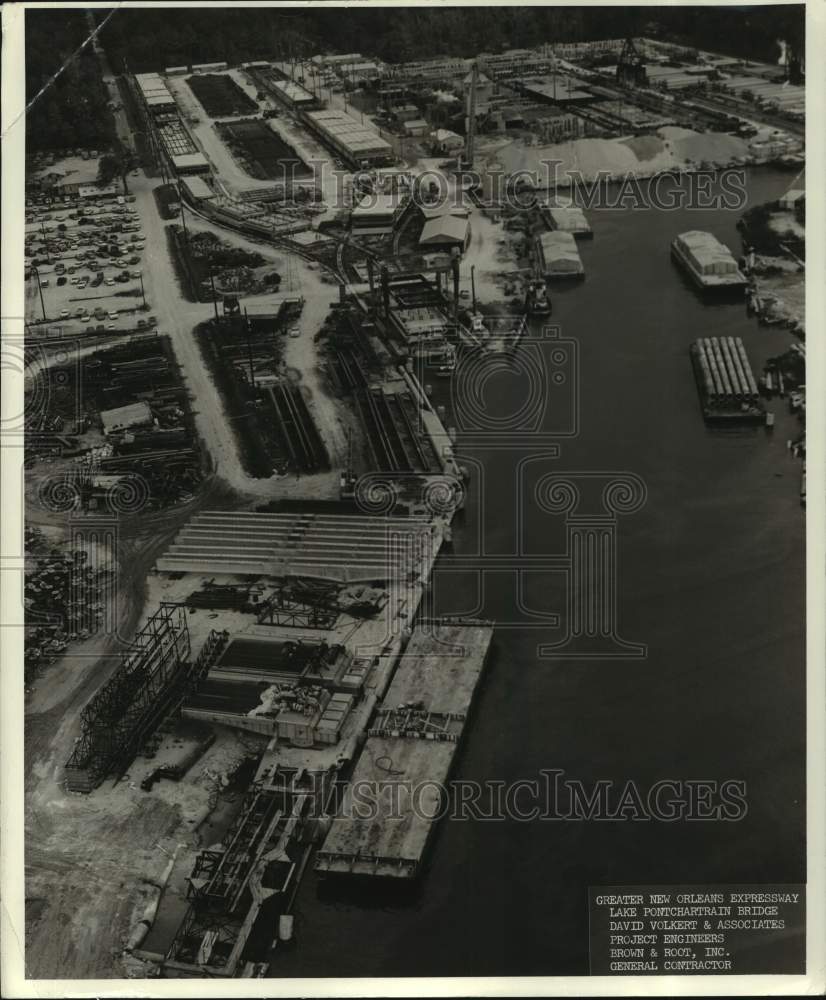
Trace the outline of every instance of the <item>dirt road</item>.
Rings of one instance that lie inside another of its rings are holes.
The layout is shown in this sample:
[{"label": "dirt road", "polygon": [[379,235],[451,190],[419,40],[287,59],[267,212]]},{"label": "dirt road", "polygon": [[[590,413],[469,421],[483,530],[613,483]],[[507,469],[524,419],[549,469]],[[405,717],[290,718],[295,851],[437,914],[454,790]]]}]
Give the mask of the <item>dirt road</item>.
[{"label": "dirt road", "polygon": [[[231,423],[227,418],[220,395],[205,364],[193,328],[213,315],[212,304],[188,302],[179,288],[165,233],[166,225],[158,214],[152,190],[156,183],[142,176],[133,180],[132,187],[142,226],[147,238],[144,280],[147,296],[161,332],[169,333],[175,354],[191,396],[197,430],[212,460],[214,472],[242,495],[263,498],[306,494],[316,496],[334,496],[338,481],[336,474],[302,477],[303,490],[296,489],[295,481],[276,476],[260,479],[250,476],[241,464]],[[319,272],[313,270],[300,258],[275,248],[223,232],[187,213],[188,223],[194,229],[209,229],[239,246],[254,250],[284,270],[285,258],[289,258],[290,283],[301,290],[306,303],[301,319],[302,337],[312,343],[338,293],[336,286],[323,282]],[[297,356],[295,365],[306,378],[311,394],[311,406],[318,405],[319,413],[327,415],[321,432],[332,455],[342,453],[335,417],[329,414],[333,403],[324,396],[313,365],[309,370],[303,367],[303,359]],[[256,310],[269,307],[274,311],[289,289],[285,293],[254,297]]]}]

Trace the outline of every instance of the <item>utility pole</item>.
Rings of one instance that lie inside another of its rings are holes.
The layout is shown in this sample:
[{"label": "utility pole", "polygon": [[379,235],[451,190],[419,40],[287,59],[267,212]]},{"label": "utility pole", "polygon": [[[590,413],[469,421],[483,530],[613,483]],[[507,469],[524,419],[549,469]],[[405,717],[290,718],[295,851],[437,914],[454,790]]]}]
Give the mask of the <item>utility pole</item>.
[{"label": "utility pole", "polygon": [[189,248],[189,240],[188,233],[185,221],[184,208],[184,201],[181,190],[181,184],[179,180],[178,185],[178,191],[180,204],[181,218],[182,225],[185,239],[187,244],[187,248]]},{"label": "utility pole", "polygon": [[251,334],[249,321],[246,306],[244,312],[248,350],[248,354],[250,378],[251,385],[255,388],[256,386],[253,363],[253,359],[251,343]]},{"label": "utility pole", "polygon": [[39,272],[36,266],[32,265],[32,270],[35,276],[37,283],[44,322],[46,319],[46,313],[42,290],[42,286]]},{"label": "utility pole", "polygon": [[467,109],[465,163],[468,169],[472,168],[474,160],[475,150],[476,120],[476,101],[478,78],[478,62],[474,60],[472,68],[471,81],[471,88],[468,97]]},{"label": "utility pole", "polygon": [[217,307],[217,301],[214,280],[214,268],[210,268],[210,279],[215,317],[216,325],[217,327],[219,323],[219,317]]},{"label": "utility pole", "polygon": [[145,297],[144,286],[142,276],[142,271],[139,276],[143,306],[144,310],[146,307],[146,301]]},{"label": "utility pole", "polygon": [[471,277],[472,299],[473,309],[474,315],[476,312],[476,304],[475,281],[475,265],[471,265]]}]

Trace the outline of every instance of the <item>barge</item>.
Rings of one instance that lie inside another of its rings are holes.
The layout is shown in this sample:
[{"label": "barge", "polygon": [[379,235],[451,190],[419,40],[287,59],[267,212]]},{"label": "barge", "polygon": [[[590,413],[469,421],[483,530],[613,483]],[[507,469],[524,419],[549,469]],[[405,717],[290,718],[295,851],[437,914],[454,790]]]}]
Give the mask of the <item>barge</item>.
[{"label": "barge", "polygon": [[724,337],[720,338],[700,338],[691,345],[690,351],[704,418],[708,424],[756,424],[765,422],[765,409],[760,399],[758,388],[741,338]]},{"label": "barge", "polygon": [[418,623],[374,720],[339,811],[316,857],[315,870],[321,876],[361,877],[408,882],[420,875],[424,855],[443,809],[448,778],[467,727],[467,718],[485,666],[494,630],[491,623],[475,621],[431,621]]},{"label": "barge", "polygon": [[728,248],[709,233],[701,231],[690,231],[676,236],[671,245],[672,257],[693,282],[696,287],[705,292],[740,292],[746,288],[747,280]]},{"label": "barge", "polygon": [[536,270],[547,280],[583,280],[586,274],[580,256],[575,237],[568,232],[553,231],[543,233],[535,238]]}]

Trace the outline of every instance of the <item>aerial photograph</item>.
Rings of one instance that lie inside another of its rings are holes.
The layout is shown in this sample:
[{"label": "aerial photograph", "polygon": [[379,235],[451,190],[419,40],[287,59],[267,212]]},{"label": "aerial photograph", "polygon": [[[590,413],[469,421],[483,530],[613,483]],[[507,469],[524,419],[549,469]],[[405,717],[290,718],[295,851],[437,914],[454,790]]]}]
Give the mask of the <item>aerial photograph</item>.
[{"label": "aerial photograph", "polygon": [[39,981],[162,980],[239,980],[338,979],[352,977],[806,976],[806,7],[800,4],[681,6],[120,5],[25,7],[25,227],[19,235],[25,282],[23,608],[25,977]]}]

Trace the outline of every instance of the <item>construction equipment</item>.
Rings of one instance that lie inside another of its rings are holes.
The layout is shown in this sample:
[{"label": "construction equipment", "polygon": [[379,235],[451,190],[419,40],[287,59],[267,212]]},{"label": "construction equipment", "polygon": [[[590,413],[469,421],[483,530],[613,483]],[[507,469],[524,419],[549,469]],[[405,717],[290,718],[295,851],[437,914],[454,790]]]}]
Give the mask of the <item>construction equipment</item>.
[{"label": "construction equipment", "polygon": [[622,49],[616,71],[616,81],[622,86],[628,87],[647,86],[647,74],[644,60],[635,45],[633,38],[627,36]]}]

